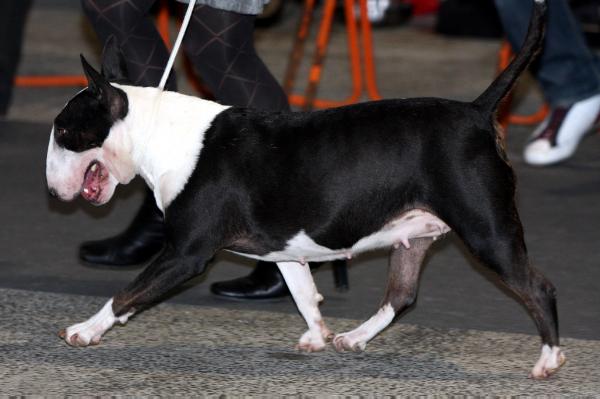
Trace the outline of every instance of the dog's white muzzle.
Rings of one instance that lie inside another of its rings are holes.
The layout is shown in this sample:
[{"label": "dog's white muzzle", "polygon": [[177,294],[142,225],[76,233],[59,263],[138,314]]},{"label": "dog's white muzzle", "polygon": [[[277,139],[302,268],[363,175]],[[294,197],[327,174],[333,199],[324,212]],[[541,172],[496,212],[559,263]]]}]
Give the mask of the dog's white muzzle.
[{"label": "dog's white muzzle", "polygon": [[84,198],[96,205],[100,205],[106,203],[112,197],[115,188],[118,182],[101,164],[93,169],[100,167],[105,175],[103,180],[94,186],[95,192],[89,192],[88,188],[84,187],[84,183],[86,180],[86,174],[89,175],[89,168],[102,161],[102,152],[100,148],[95,148],[79,153],[67,150],[58,146],[54,138],[54,128],[51,133],[48,149],[46,167],[46,176],[48,189],[50,193],[65,201],[69,201],[74,200],[77,196],[83,192]]}]

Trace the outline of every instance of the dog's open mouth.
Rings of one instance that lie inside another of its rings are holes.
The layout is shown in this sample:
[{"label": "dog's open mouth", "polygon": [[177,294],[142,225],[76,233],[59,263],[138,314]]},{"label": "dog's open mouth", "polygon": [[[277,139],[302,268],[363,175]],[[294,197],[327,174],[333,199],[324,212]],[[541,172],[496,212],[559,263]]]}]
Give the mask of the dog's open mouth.
[{"label": "dog's open mouth", "polygon": [[105,182],[109,175],[105,166],[99,161],[96,160],[91,162],[85,173],[81,191],[81,195],[88,201],[94,203],[98,203]]}]

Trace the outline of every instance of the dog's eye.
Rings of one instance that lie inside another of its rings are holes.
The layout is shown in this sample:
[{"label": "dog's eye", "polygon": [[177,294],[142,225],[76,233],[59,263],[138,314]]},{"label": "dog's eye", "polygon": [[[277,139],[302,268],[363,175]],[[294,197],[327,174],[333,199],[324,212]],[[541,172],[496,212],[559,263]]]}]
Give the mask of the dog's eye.
[{"label": "dog's eye", "polygon": [[58,136],[64,136],[67,132],[67,130],[63,128],[56,128],[56,130],[55,131]]}]

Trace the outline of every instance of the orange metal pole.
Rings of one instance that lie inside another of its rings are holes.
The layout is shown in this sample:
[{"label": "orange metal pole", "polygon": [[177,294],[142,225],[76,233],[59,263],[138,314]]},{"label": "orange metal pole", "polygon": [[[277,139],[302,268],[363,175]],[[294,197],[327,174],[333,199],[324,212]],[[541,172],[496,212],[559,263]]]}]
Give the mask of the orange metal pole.
[{"label": "orange metal pole", "polygon": [[[41,75],[39,76],[16,76],[14,82],[15,86],[24,87],[63,87],[76,86],[87,87],[87,79],[82,75]],[[161,0],[161,6],[158,13],[157,20],[157,24],[159,32],[168,48],[170,48],[169,35],[169,13],[167,0]]]},{"label": "orange metal pole", "polygon": [[324,63],[330,36],[331,28],[336,5],[336,0],[326,0],[324,7],[324,12],[317,36],[315,52],[312,65],[309,71],[309,82],[305,94],[305,101],[303,107],[304,109],[308,109],[312,108],[314,100],[316,96],[317,89],[321,78],[323,65]]},{"label": "orange metal pole", "polygon": [[355,18],[353,0],[345,0],[344,6],[349,58],[352,82],[352,91],[350,96],[343,100],[332,100],[315,98],[311,100],[306,96],[291,95],[290,102],[295,105],[305,106],[309,100],[312,107],[317,108],[328,108],[346,105],[356,103],[360,98],[362,91],[362,80],[360,55],[358,35]]},{"label": "orange metal pole", "polygon": [[312,22],[312,17],[314,12],[315,0],[306,0],[302,16],[298,25],[292,51],[288,60],[283,85],[284,92],[289,96],[293,89],[297,74],[304,52],[304,47],[310,31],[310,26]]},{"label": "orange metal pole", "polygon": [[58,76],[17,76],[14,82],[16,86],[25,87],[61,87],[76,86],[87,87],[87,79],[83,76],[79,76],[75,75],[71,76],[63,75],[65,76],[56,75]]},{"label": "orange metal pole", "polygon": [[[342,100],[333,100],[316,98],[316,88],[320,81],[325,53],[324,47],[328,44],[334,9],[332,0],[327,0],[317,39],[317,48],[309,78],[309,87],[305,96],[294,94],[289,94],[289,100],[292,105],[300,106],[305,108],[327,108],[355,103],[359,101],[363,90],[363,77],[361,63],[360,41],[355,16],[355,0],[344,0],[344,5],[349,61],[351,70],[352,90],[350,96]],[[365,78],[367,94],[372,99],[381,99],[376,83],[372,41],[370,21],[368,19],[366,0],[359,0],[361,32],[363,36],[362,41],[365,63]],[[298,41],[297,37],[291,60],[299,64],[299,59],[295,58],[296,46]],[[291,88],[293,81],[288,80],[286,73],[285,88]],[[306,5],[314,8],[314,0],[306,0]]]},{"label": "orange metal pole", "polygon": [[169,15],[168,0],[161,0],[161,1],[156,20],[157,29],[163,40],[167,48],[167,49],[171,50],[171,46],[169,30]]},{"label": "orange metal pole", "polygon": [[544,103],[535,113],[528,115],[509,114],[508,119],[508,123],[511,124],[529,125],[541,123],[547,116],[550,111],[550,107]]}]

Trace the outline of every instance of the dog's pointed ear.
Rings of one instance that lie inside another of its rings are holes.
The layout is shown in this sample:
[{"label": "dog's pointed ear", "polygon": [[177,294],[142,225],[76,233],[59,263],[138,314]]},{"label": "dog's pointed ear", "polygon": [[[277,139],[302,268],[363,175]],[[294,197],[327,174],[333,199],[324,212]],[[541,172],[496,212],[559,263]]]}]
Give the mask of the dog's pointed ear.
[{"label": "dog's pointed ear", "polygon": [[128,83],[129,81],[125,59],[124,58],[115,36],[111,34],[105,43],[102,55],[102,63],[101,74],[108,80],[112,82],[124,83]]},{"label": "dog's pointed ear", "polygon": [[93,92],[100,95],[102,91],[102,87],[107,85],[108,81],[88,63],[84,56],[80,53],[80,57],[83,69],[88,82],[88,88]]},{"label": "dog's pointed ear", "polygon": [[81,54],[81,60],[85,75],[88,81],[88,88],[95,96],[109,111],[112,118],[116,119],[120,119],[124,118],[128,111],[128,102],[126,94],[121,90],[111,85],[108,80],[93,68]]}]

